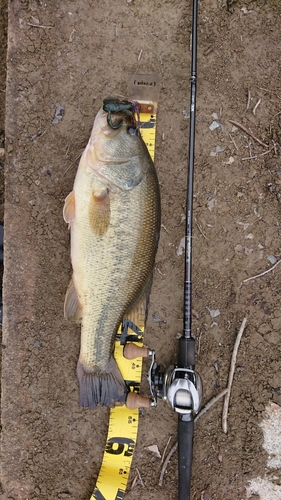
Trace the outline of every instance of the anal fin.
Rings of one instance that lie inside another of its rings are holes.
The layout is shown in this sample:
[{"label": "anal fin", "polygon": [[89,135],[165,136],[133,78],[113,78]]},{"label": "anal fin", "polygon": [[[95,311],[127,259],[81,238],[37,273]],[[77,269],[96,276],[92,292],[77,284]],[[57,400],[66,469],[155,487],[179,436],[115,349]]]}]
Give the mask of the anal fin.
[{"label": "anal fin", "polygon": [[80,303],[79,300],[75,286],[72,278],[69,284],[68,288],[66,292],[64,307],[64,314],[65,318],[69,321],[76,322],[81,322],[83,314],[82,308]]}]

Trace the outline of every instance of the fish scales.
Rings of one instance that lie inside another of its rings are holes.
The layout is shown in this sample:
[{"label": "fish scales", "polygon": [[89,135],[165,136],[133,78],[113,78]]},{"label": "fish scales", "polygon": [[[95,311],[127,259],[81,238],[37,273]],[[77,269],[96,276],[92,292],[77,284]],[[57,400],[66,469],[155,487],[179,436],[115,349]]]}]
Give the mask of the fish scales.
[{"label": "fish scales", "polygon": [[[106,337],[95,334],[107,330],[111,332],[112,342],[122,318],[130,305],[137,299],[153,264],[154,252],[149,255],[145,254],[148,248],[152,249],[155,244],[150,228],[156,225],[156,212],[153,206],[153,200],[146,196],[147,184],[140,184],[133,190],[124,194],[117,202],[111,202],[112,210],[112,222],[105,236],[97,238],[93,235],[85,241],[83,245],[81,236],[79,257],[82,262],[84,254],[87,272],[83,277],[83,281],[90,281],[87,285],[88,294],[92,297],[85,306],[85,318],[83,318],[81,359],[86,362],[88,366],[98,366],[104,370],[111,351],[111,344]],[[81,230],[82,234],[89,233],[82,225]],[[92,273],[88,274],[91,268]],[[147,201],[143,201],[147,197]]]},{"label": "fish scales", "polygon": [[[113,342],[119,325],[123,317],[131,311],[143,296],[148,297],[152,278],[152,273],[160,228],[160,203],[159,186],[155,168],[145,145],[138,133],[137,127],[132,132],[132,123],[128,117],[122,116],[122,125],[119,131],[110,138],[111,131],[105,121],[105,113],[101,110],[96,118],[89,144],[83,154],[78,168],[73,191],[65,201],[64,218],[71,226],[71,256],[73,271],[73,277],[66,295],[65,308],[65,316],[71,320],[81,320],[81,345],[77,371],[80,388],[80,402],[82,406],[93,407],[99,404],[112,407],[116,401],[125,402],[127,389],[112,355]],[[131,129],[128,133],[128,121]],[[104,132],[108,133],[109,139]]]}]

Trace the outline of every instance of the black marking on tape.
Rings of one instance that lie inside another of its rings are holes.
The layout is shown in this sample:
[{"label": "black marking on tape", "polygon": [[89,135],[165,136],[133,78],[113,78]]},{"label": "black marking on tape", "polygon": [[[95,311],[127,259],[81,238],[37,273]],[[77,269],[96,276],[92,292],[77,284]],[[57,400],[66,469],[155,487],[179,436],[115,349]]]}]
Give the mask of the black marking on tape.
[{"label": "black marking on tape", "polygon": [[[119,338],[121,345],[125,345],[126,342],[142,342],[143,338],[143,332],[139,329],[137,325],[136,325],[130,320],[126,320],[123,322],[122,329],[122,333],[117,335],[117,339],[119,336]],[[129,327],[133,334],[129,333],[128,334]]]},{"label": "black marking on tape", "polygon": [[[131,457],[133,454],[135,446],[135,441],[134,441],[130,438],[118,437],[114,437],[107,440],[106,445],[105,452],[110,454],[117,455],[123,455],[126,457]],[[117,449],[115,446],[113,445],[117,445]]]},{"label": "black marking on tape", "polygon": [[[96,500],[107,500],[98,489],[97,487],[96,487],[93,493],[93,498]],[[115,497],[115,500],[122,500],[124,497],[125,491],[119,488]]]},{"label": "black marking on tape", "polygon": [[136,420],[132,415],[131,415],[129,415],[127,420],[128,422],[128,424],[132,424],[137,421]]},{"label": "black marking on tape", "polygon": [[117,496],[116,494],[115,500],[122,500],[124,497],[125,491],[121,490],[122,489],[118,489]]},{"label": "black marking on tape", "polygon": [[96,500],[106,500],[106,499],[98,489],[97,487],[96,487],[93,493],[93,498]]},{"label": "black marking on tape", "polygon": [[138,395],[140,392],[140,382],[137,382],[133,380],[125,380],[125,383],[130,392],[136,392]]},{"label": "black marking on tape", "polygon": [[155,128],[156,126],[156,119],[151,116],[150,120],[146,122],[141,122],[140,127],[142,129]]}]

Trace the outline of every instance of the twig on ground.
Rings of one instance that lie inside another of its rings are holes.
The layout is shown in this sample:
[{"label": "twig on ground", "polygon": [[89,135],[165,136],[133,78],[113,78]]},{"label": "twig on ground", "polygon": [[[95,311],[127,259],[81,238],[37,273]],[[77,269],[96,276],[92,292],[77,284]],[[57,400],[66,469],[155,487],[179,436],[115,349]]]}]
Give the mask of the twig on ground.
[{"label": "twig on ground", "polygon": [[40,129],[37,133],[36,133],[30,137],[31,142],[32,141],[35,140],[35,139],[40,137],[40,138],[44,136],[47,131],[49,130],[51,125],[49,126],[48,126],[42,133]]},{"label": "twig on ground", "polygon": [[259,99],[253,109],[253,114],[255,115],[257,109],[261,102],[261,99]]},{"label": "twig on ground", "polygon": [[272,139],[272,140],[274,151],[275,156],[277,154],[277,150],[275,141]]},{"label": "twig on ground", "polygon": [[54,27],[52,26],[42,25],[30,23],[28,23],[26,24],[32,27],[47,29],[50,29]]},{"label": "twig on ground", "polygon": [[170,233],[167,229],[164,224],[161,224],[161,226],[169,236]]},{"label": "twig on ground", "polygon": [[258,154],[257,155],[248,157],[242,158],[242,161],[245,160],[257,159],[259,156],[263,156],[268,154],[274,150],[275,152],[275,148],[274,147],[270,149],[269,149],[266,151],[262,153]]},{"label": "twig on ground", "polygon": [[251,157],[246,157],[242,158],[242,161],[248,160],[257,159],[257,156],[249,156]]},{"label": "twig on ground", "polygon": [[243,280],[242,281],[239,288],[245,283],[247,282],[263,276],[275,269],[275,268],[281,261],[281,259],[275,263],[272,267],[263,272],[259,274],[248,278]]},{"label": "twig on ground", "polygon": [[[195,423],[202,415],[203,415],[220,399],[228,392],[228,389],[224,389],[222,392],[215,397],[210,400],[205,406],[196,416],[194,420]],[[162,467],[158,485],[162,486],[163,482],[163,478],[168,464],[172,456],[177,449],[178,445],[178,442],[176,442],[168,454]]]},{"label": "twig on ground", "polygon": [[273,148],[271,148],[271,149],[263,153],[259,154],[259,156],[263,156],[269,153],[275,149]]},{"label": "twig on ground", "polygon": [[200,317],[198,312],[193,308],[192,309],[192,314],[198,321]]},{"label": "twig on ground", "polygon": [[268,149],[268,145],[264,143],[256,137],[255,137],[253,133],[241,124],[240,123],[233,120],[229,120],[230,123],[239,128],[243,131],[262,146],[263,147]]},{"label": "twig on ground", "polygon": [[137,484],[141,484],[142,487],[145,488],[145,486],[143,482],[139,471],[137,467],[136,469],[136,474],[131,487],[131,491]]},{"label": "twig on ground", "polygon": [[214,51],[214,46],[212,45],[208,47],[203,53],[205,56],[209,55],[210,53]]},{"label": "twig on ground", "polygon": [[251,98],[251,93],[249,89],[248,91],[248,97],[246,109],[247,111],[249,109]]},{"label": "twig on ground", "polygon": [[138,481],[138,475],[136,474],[134,478],[131,486],[131,490],[135,487]]},{"label": "twig on ground", "polygon": [[235,369],[237,355],[240,342],[247,322],[247,318],[246,316],[243,320],[238,333],[234,346],[231,362],[229,374],[227,390],[225,397],[224,402],[222,417],[222,428],[224,433],[227,433],[227,419],[228,409],[230,397],[231,388]]},{"label": "twig on ground", "polygon": [[158,268],[156,264],[155,268],[158,273],[164,278],[167,276],[163,273],[162,272],[159,268],[159,266]]},{"label": "twig on ground", "polygon": [[198,338],[198,348],[197,355],[201,354],[200,353],[201,343],[202,330],[201,330],[199,335]]},{"label": "twig on ground", "polygon": [[273,90],[260,87],[259,89],[269,93],[276,94],[278,91],[278,89]]},{"label": "twig on ground", "polygon": [[207,240],[208,240],[208,239],[204,233],[201,226],[196,219],[195,217],[195,221],[198,228],[203,237]]},{"label": "twig on ground", "polygon": [[235,147],[236,150],[238,150],[238,148],[234,139],[231,135],[229,132],[229,134],[230,138]]},{"label": "twig on ground", "polygon": [[168,454],[166,459],[161,470],[161,472],[158,485],[161,486],[162,486],[163,482],[163,478],[168,464],[170,460],[170,459],[174,453],[177,449],[178,445],[178,442],[176,442]]},{"label": "twig on ground", "polygon": [[75,159],[67,168],[64,173],[63,176],[63,178],[68,171],[76,162],[82,155],[82,151]]},{"label": "twig on ground", "polygon": [[171,439],[173,437],[171,436],[170,436],[166,445],[164,449],[161,461],[161,463],[163,463],[165,455]]},{"label": "twig on ground", "polygon": [[145,486],[143,482],[139,471],[137,467],[136,469],[139,479],[139,481],[142,487],[145,488]]},{"label": "twig on ground", "polygon": [[71,44],[74,38],[75,32],[76,34],[76,30],[74,27],[69,37],[69,41]]},{"label": "twig on ground", "polygon": [[224,396],[225,396],[228,391],[228,388],[225,388],[223,391],[209,401],[204,407],[196,416],[194,420],[195,423],[202,415],[203,415],[216,403]]}]

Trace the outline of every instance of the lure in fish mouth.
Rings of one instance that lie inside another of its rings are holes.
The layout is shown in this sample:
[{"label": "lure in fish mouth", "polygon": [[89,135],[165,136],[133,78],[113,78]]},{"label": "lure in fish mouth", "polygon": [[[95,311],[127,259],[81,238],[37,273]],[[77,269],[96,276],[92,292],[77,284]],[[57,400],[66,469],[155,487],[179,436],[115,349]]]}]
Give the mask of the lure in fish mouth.
[{"label": "lure in fish mouth", "polygon": [[64,220],[69,224],[71,235],[71,258],[73,273],[65,298],[64,314],[67,320],[81,323],[81,341],[77,372],[80,390],[80,406],[92,408],[98,405],[113,407],[117,401],[124,404],[127,393],[127,388],[112,353],[116,333],[122,320],[147,302],[152,280],[152,275],[160,228],[160,201],[159,186],[155,169],[146,146],[141,137],[134,119],[135,103],[111,98],[105,100],[95,119],[90,139],[81,157],[72,192],[66,198],[63,212]]},{"label": "lure in fish mouth", "polygon": [[138,103],[131,101],[121,101],[116,98],[108,98],[103,100],[103,110],[108,113],[107,117],[107,121],[109,126],[114,129],[118,129],[122,126],[123,122],[122,118],[114,124],[112,121],[112,115],[123,115],[127,117],[131,117],[131,122],[133,126],[137,126],[134,117],[135,113],[138,113]]}]

